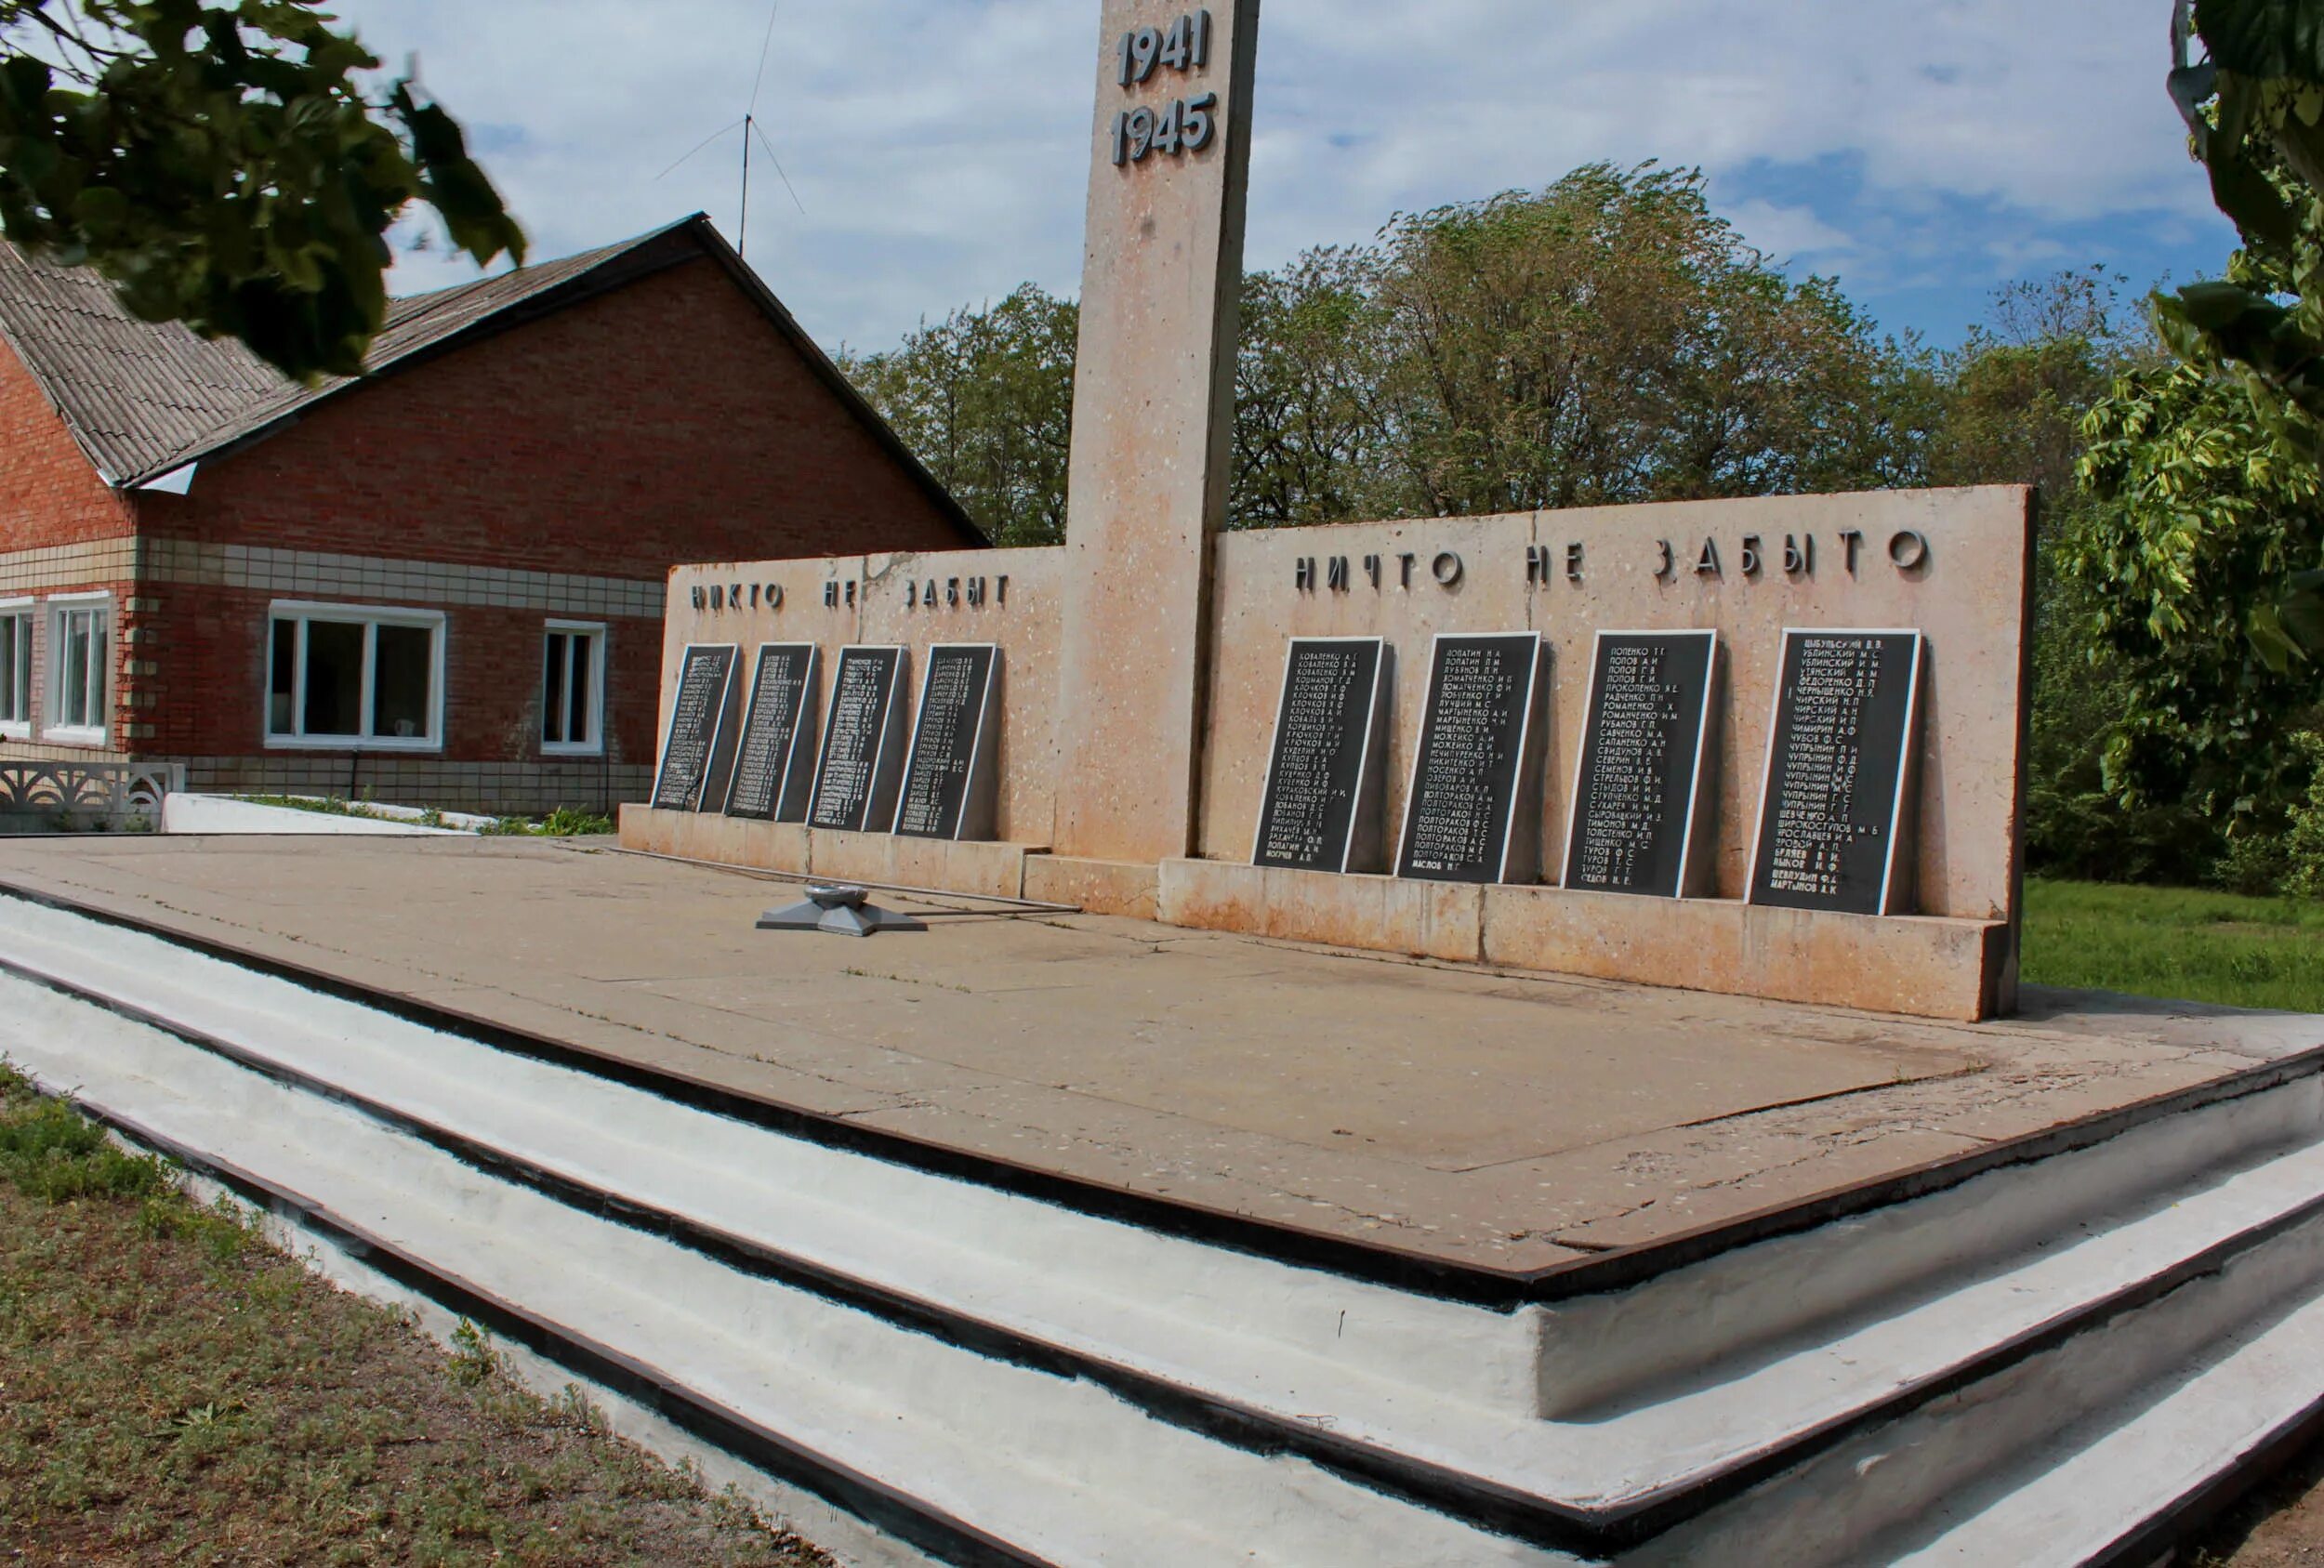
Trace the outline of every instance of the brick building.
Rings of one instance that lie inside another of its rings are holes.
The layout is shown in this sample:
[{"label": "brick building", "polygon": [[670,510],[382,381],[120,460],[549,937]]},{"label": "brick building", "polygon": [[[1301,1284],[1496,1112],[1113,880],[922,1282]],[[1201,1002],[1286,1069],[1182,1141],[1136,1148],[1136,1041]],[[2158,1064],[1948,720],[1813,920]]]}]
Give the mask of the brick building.
[{"label": "brick building", "polygon": [[646,796],[653,771],[666,573],[677,562],[939,548],[983,543],[973,526],[702,216],[629,243],[393,304],[365,376],[307,389],[288,383],[240,347],[130,318],[97,274],[38,263],[0,249],[0,758],[182,760],[195,788],[340,794],[484,810],[595,810]]}]

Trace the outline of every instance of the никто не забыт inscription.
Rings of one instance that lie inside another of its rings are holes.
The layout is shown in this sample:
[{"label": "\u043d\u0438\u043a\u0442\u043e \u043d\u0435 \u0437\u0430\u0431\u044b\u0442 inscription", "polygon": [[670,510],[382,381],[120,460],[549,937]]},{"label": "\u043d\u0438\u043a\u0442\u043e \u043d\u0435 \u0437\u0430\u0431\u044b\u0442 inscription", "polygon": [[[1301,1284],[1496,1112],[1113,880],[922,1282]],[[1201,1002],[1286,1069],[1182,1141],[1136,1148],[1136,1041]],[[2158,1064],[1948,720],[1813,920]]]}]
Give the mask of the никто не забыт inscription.
[{"label": "\u043d\u0438\u043a\u0442\u043e \u043d\u0435 \u0437\u0430\u0431\u044b\u0442 inscription", "polygon": [[842,648],[833,679],[809,816],[811,827],[848,831],[886,831],[891,828],[902,761],[900,693],[906,663],[905,650],[891,646]]}]

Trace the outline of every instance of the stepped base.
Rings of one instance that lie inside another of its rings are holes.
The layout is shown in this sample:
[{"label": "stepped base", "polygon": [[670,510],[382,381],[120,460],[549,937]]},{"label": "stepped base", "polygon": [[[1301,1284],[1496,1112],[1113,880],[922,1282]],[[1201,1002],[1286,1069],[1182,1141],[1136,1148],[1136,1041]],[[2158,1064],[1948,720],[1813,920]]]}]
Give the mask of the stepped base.
[{"label": "stepped base", "polygon": [[[751,918],[765,884],[702,869],[537,845],[178,846],[85,841],[1,851],[0,1046],[38,1081],[362,1256],[394,1280],[951,1561],[1083,1562],[1778,1563],[2102,1561],[2162,1541],[2179,1512],[2216,1497],[2324,1398],[2324,1021],[2087,1002],[2000,1028],[1723,1003],[1678,1016],[1665,993],[1448,973],[1105,920],[976,919],[920,900],[931,931],[893,946],[790,942],[775,976]],[[1807,1117],[1844,1116],[1875,1163],[1843,1183],[1754,1166],[1742,1210],[1719,1181]],[[1090,1157],[1101,1126],[1027,1140],[1028,1116],[1102,1100],[1114,1166]],[[1362,1177],[1376,1206],[1314,1215],[1318,1189]],[[1949,1123],[1961,1146],[1936,1159],[1899,1157]]]}]

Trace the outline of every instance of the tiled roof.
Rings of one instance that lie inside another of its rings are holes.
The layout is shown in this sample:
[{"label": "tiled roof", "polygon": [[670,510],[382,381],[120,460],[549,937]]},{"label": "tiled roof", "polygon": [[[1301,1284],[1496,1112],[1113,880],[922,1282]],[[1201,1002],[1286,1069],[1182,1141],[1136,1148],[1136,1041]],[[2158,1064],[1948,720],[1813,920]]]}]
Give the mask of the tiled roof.
[{"label": "tiled roof", "polygon": [[708,254],[749,293],[828,387],[971,538],[982,544],[982,534],[700,213],[686,220],[623,243],[390,303],[363,377],[327,379],[310,389],[290,381],[235,341],[208,341],[178,323],[148,323],[130,315],[99,273],[26,257],[0,241],[0,334],[36,378],[95,468],[110,485],[131,488],[263,435],[307,408],[460,342],[577,302],[663,267]]},{"label": "tiled roof", "polygon": [[110,283],[93,270],[61,267],[27,257],[0,242],[0,331],[41,385],[98,470],[109,483],[123,483],[261,402],[283,397],[288,383],[238,342],[209,342],[178,323],[152,324],[135,319],[120,304]]},{"label": "tiled roof", "polygon": [[[180,323],[140,322],[123,306],[107,280],[91,269],[59,266],[0,243],[0,332],[41,384],[103,479],[114,485],[133,485],[255,431],[355,383],[348,378],[327,378],[310,389],[290,381],[235,340],[205,340]],[[635,240],[420,296],[393,300],[368,360],[373,376],[500,313],[675,231],[665,229]]]}]

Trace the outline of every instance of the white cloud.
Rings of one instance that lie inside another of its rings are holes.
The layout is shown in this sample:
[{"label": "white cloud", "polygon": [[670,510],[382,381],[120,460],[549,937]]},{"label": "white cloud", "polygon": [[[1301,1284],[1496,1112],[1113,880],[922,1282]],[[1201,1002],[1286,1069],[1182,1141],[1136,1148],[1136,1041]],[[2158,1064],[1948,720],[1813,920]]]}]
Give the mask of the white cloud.
[{"label": "white cloud", "polygon": [[1861,253],[1858,240],[1802,206],[1778,204],[1760,197],[1724,204],[1723,213],[1750,243],[1779,264],[1791,263],[1815,270],[1827,270],[1852,262]]},{"label": "white cloud", "polygon": [[[1770,252],[1827,269],[1838,261],[1899,275],[1923,264],[1965,200],[2026,217],[1985,259],[1993,272],[2059,248],[2051,227],[2134,221],[2152,230],[2200,227],[2208,205],[2162,90],[2161,0],[1265,0],[1252,201],[1251,262],[1270,266],[1307,244],[1367,237],[1392,213],[1541,183],[1592,159],[1702,165],[1750,239]],[[749,255],[819,338],[876,345],[963,301],[997,296],[1028,277],[1061,291],[1076,287],[1099,7],[1086,0],[787,0],[759,109],[806,214],[772,177],[754,183]],[[391,63],[416,50],[426,81],[471,127],[545,256],[635,234],[702,206],[733,231],[741,138],[734,132],[662,179],[657,173],[746,107],[768,13],[763,0],[345,0],[337,8]],[[1832,203],[1751,191],[1751,170],[1841,157],[1861,175],[1863,218]],[[399,270],[399,286],[423,287],[457,274],[453,263],[421,257]]]}]

